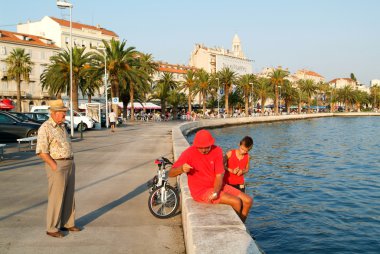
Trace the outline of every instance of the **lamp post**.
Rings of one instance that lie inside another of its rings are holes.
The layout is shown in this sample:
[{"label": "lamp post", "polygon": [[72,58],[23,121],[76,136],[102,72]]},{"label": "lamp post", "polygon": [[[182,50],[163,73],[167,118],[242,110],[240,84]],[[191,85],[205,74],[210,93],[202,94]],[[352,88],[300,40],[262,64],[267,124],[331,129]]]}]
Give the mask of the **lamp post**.
[{"label": "lamp post", "polygon": [[254,111],[253,96],[253,83],[252,82],[248,83],[251,85],[251,97],[250,95],[251,99],[251,103],[252,109],[251,113],[252,115]]},{"label": "lamp post", "polygon": [[278,110],[280,110],[280,114],[282,114],[281,103],[281,86],[278,86],[279,90],[279,105],[280,109]]},{"label": "lamp post", "polygon": [[59,8],[64,9],[69,8],[70,12],[70,124],[71,138],[73,138],[74,134],[74,129],[73,110],[73,98],[72,84],[73,82],[72,77],[73,79],[72,70],[73,61],[72,58],[72,10],[73,6],[72,4],[65,1],[61,1],[57,0],[57,2],[56,3]]},{"label": "lamp post", "polygon": [[218,109],[217,118],[219,118],[220,111],[219,104],[219,100],[220,90],[219,86],[220,88],[219,83],[219,78],[216,78],[218,82],[217,97],[217,105]]},{"label": "lamp post", "polygon": [[104,55],[104,87],[106,103],[106,127],[108,130],[109,126],[108,109],[108,92],[107,75],[107,68],[106,53],[106,49],[101,47],[98,48],[98,49],[103,51]]}]

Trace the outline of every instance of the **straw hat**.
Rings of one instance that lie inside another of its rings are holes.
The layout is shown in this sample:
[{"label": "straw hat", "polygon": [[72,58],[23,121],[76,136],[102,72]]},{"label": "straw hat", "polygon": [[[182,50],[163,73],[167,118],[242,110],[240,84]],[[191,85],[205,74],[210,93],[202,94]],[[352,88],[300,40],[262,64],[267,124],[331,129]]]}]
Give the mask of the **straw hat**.
[{"label": "straw hat", "polygon": [[60,99],[58,100],[53,100],[49,102],[50,110],[53,111],[67,111],[68,109],[64,104],[62,100]]}]

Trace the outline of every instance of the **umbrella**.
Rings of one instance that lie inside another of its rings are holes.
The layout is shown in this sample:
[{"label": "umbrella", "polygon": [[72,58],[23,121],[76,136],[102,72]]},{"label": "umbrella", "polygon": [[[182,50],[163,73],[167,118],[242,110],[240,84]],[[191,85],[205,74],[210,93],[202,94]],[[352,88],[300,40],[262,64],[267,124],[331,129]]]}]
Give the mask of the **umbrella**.
[{"label": "umbrella", "polygon": [[[155,104],[149,102],[147,103],[141,103],[135,102],[134,105],[134,109],[144,109],[142,108],[149,109],[161,109],[161,107]],[[131,109],[131,104],[129,103],[127,107],[129,109]]]}]

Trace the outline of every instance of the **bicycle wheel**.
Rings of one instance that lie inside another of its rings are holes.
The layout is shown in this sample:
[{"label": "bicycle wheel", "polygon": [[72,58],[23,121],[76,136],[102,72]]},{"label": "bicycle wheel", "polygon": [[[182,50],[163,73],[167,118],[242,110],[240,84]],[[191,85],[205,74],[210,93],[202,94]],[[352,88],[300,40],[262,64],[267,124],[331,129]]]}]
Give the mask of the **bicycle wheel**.
[{"label": "bicycle wheel", "polygon": [[162,187],[155,190],[150,194],[148,202],[148,206],[150,211],[155,217],[160,218],[168,218],[174,215],[178,208],[179,204],[179,195],[175,188],[169,185],[166,185],[165,189]]}]

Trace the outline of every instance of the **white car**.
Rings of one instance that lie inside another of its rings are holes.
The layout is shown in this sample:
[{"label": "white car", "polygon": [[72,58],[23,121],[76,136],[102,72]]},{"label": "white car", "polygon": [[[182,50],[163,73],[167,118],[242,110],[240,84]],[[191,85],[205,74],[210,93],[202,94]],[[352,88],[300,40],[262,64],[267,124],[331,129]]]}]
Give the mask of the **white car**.
[{"label": "white car", "polygon": [[[84,131],[88,129],[90,129],[94,127],[95,121],[91,118],[87,116],[85,116],[78,112],[74,110],[73,112],[74,122],[73,121],[74,129],[75,129],[79,131],[81,130]],[[66,117],[65,118],[68,123],[70,123],[70,111],[69,109],[66,113]],[[68,125],[69,129],[71,127],[70,124]]]},{"label": "white car", "polygon": [[[73,124],[75,129],[79,131],[81,130],[84,131],[86,130],[94,127],[95,121],[91,118],[87,116],[85,116],[78,112],[74,110],[73,112],[74,120]],[[44,105],[42,106],[33,106],[31,110],[31,112],[37,112],[50,113],[49,110],[49,106]],[[65,116],[66,123],[69,129],[70,127],[70,111],[69,109],[66,113],[66,118]]]}]

